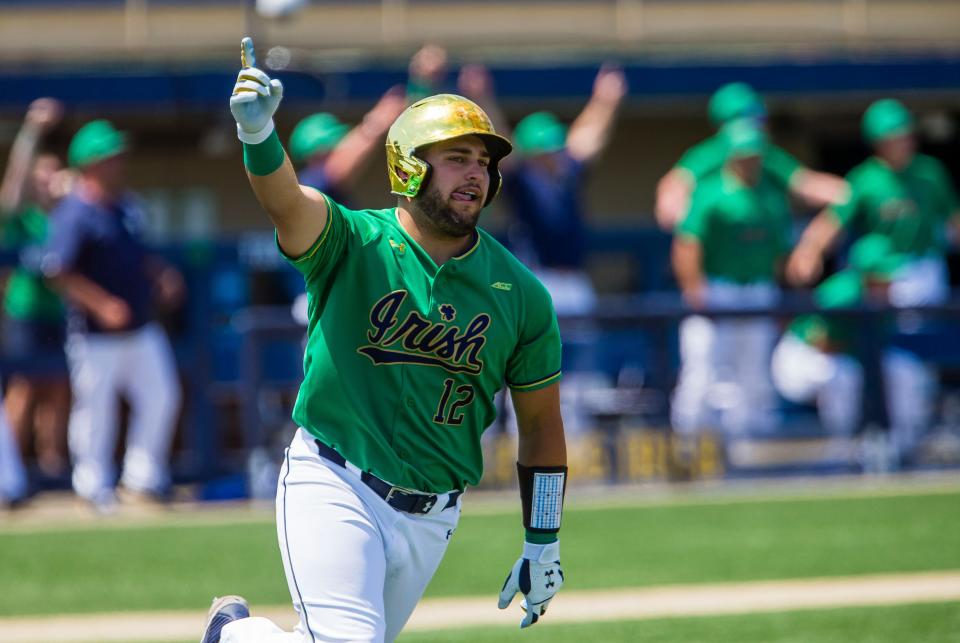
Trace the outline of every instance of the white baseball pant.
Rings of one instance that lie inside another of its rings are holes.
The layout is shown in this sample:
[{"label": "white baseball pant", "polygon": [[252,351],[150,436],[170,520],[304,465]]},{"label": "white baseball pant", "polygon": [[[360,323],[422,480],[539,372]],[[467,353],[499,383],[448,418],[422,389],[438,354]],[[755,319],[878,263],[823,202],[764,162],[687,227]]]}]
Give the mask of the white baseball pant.
[{"label": "white baseball pant", "polygon": [[[753,431],[769,432],[776,427],[775,398],[770,378],[770,356],[776,334],[775,322],[767,317],[712,320],[704,316],[694,315],[681,321],[679,332],[681,367],[671,406],[671,420],[674,430],[683,435],[691,435],[709,426],[717,426],[730,436]],[[770,283],[739,284],[711,279],[706,286],[706,303],[709,308],[734,308],[767,307],[775,304],[779,296],[777,287]]]},{"label": "white baseball pant", "polygon": [[[576,436],[596,428],[584,398],[584,391],[604,385],[603,375],[596,370],[596,347],[598,340],[598,331],[591,322],[565,329],[563,338],[564,376],[560,384],[560,401],[565,430],[568,436]],[[582,316],[594,314],[598,303],[596,291],[588,274],[581,270],[539,267],[535,270],[535,274],[550,294],[555,311],[561,319],[565,316]],[[516,433],[515,416],[509,415],[508,420],[511,433]],[[507,404],[512,406],[512,401],[508,399]]]},{"label": "white baseball pant", "polygon": [[835,437],[851,437],[859,427],[861,415],[863,380],[863,370],[859,361],[850,355],[838,353],[826,353],[803,341],[791,333],[786,333],[777,345],[773,354],[771,371],[774,384],[778,392],[789,401],[802,404],[816,401],[820,422],[824,429]]},{"label": "white baseball pant", "polygon": [[904,265],[896,271],[891,282],[889,297],[892,305],[898,307],[918,306],[940,304],[948,299],[950,293],[949,276],[946,264],[942,257],[932,256],[915,259]]},{"label": "white baseball pant", "polygon": [[116,474],[113,456],[117,437],[118,395],[124,395],[130,404],[130,420],[122,476],[123,486],[138,492],[163,492],[169,484],[169,452],[180,402],[180,388],[171,347],[164,332],[158,324],[152,323],[132,332],[112,334],[73,334],[68,338],[67,353],[70,369],[73,403],[68,430],[68,439],[73,462],[73,485],[77,494],[94,502],[111,498]]},{"label": "white baseball pant", "polygon": [[398,636],[439,565],[459,519],[461,497],[454,506],[444,509],[445,502],[438,502],[428,514],[414,515],[395,510],[361,480],[358,473],[332,463],[317,454],[312,436],[300,428],[288,449],[279,476],[276,506],[278,539],[290,594],[300,620],[294,632],[286,632],[267,619],[256,616],[228,623],[221,633],[221,643],[376,642],[392,641]]},{"label": "white baseball pant", "polygon": [[5,410],[0,404],[0,500],[9,501],[17,500],[26,495],[28,488],[27,476],[22,460],[19,446],[14,436],[12,428],[8,422]]},{"label": "white baseball pant", "polygon": [[[820,419],[825,430],[838,437],[849,437],[855,433],[861,423],[864,375],[861,364],[850,355],[825,353],[788,333],[781,340],[775,349],[772,364],[773,381],[778,391],[786,399],[799,403],[816,402]],[[931,371],[914,354],[898,349],[887,349],[882,358],[883,376],[891,439],[898,452],[907,454],[916,447],[930,421],[934,380]]]}]

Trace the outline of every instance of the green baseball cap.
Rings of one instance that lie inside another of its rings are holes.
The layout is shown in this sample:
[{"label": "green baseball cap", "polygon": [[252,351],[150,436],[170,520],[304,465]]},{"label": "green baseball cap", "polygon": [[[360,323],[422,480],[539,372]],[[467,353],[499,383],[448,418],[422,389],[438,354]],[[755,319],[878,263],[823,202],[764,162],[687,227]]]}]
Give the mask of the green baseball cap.
[{"label": "green baseball cap", "polygon": [[755,120],[745,118],[729,122],[721,128],[720,135],[725,145],[728,158],[740,158],[763,155],[768,145],[768,140],[765,130],[757,124]]},{"label": "green baseball cap", "polygon": [[873,144],[885,139],[910,134],[913,130],[913,118],[909,111],[901,102],[895,99],[888,98],[879,100],[871,104],[864,113],[862,121],[862,134],[869,143]]},{"label": "green baseball cap", "polygon": [[118,130],[108,121],[104,119],[99,119],[90,122],[81,127],[74,136],[70,143],[68,150],[68,161],[71,167],[82,168],[125,152],[128,148],[126,134]]},{"label": "green baseball cap", "polygon": [[564,149],[566,145],[567,126],[563,124],[551,113],[543,111],[533,113],[522,119],[518,124],[514,132],[514,145],[518,152],[524,155],[530,156],[555,152]]},{"label": "green baseball cap", "polygon": [[849,266],[862,275],[869,275],[888,279],[904,264],[906,257],[900,253],[894,252],[894,247],[890,239],[886,236],[874,233],[862,236],[851,248],[849,254]]},{"label": "green baseball cap", "polygon": [[762,100],[752,87],[741,81],[727,84],[716,90],[710,99],[708,107],[708,116],[713,125],[718,128],[730,121],[745,118],[761,118],[766,116],[767,112]]},{"label": "green baseball cap", "polygon": [[347,124],[342,123],[337,117],[330,113],[322,112],[307,117],[300,121],[292,132],[289,143],[291,157],[296,162],[303,162],[315,154],[332,151],[348,132],[350,128]]}]

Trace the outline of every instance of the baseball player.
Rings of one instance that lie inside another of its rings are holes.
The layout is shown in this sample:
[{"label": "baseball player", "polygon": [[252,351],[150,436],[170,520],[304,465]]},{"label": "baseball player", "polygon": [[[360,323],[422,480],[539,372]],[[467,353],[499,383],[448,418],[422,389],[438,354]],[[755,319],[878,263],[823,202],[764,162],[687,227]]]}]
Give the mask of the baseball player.
[{"label": "baseball player", "polygon": [[183,282],[177,271],[149,253],[139,234],[143,227],[144,214],[135,196],[127,190],[125,177],[127,137],[106,120],[96,120],[81,126],[68,147],[68,161],[80,173],[74,190],[51,213],[51,233],[40,259],[40,271],[65,293],[71,304],[67,346],[73,401],[67,434],[73,462],[72,482],[76,493],[100,512],[110,513],[116,506],[114,453],[117,434],[117,397],[123,393],[132,406],[121,480],[124,498],[140,504],[164,499],[170,486],[168,457],[180,401],[180,390],[172,351],[163,329],[152,318],[154,297],[171,306],[182,298]]},{"label": "baseball player", "polygon": [[28,479],[19,448],[12,430],[6,418],[6,414],[0,407],[0,509],[14,507],[21,503],[28,495]]},{"label": "baseball player", "polygon": [[[792,322],[774,350],[771,369],[774,385],[783,398],[799,403],[816,402],[821,424],[833,438],[842,440],[852,437],[860,427],[863,392],[863,368],[856,356],[858,328],[856,322],[846,318],[812,314],[799,317]],[[884,350],[881,361],[892,443],[896,454],[907,458],[915,448],[930,415],[932,383],[928,370],[914,355],[890,346]],[[907,257],[893,252],[889,237],[874,233],[864,236],[851,248],[849,267],[829,277],[814,290],[814,300],[824,309],[856,306],[866,301],[882,304],[888,301],[891,276],[899,270]]]},{"label": "baseball player", "polygon": [[889,299],[894,306],[934,304],[944,301],[949,296],[949,281],[944,255],[947,225],[960,234],[960,202],[946,170],[937,159],[917,153],[912,115],[898,100],[882,98],[869,106],[861,120],[864,139],[873,146],[874,154],[846,175],[852,191],[847,200],[822,211],[805,230],[787,265],[787,276],[796,285],[812,283],[821,274],[823,259],[845,228],[882,234],[891,240],[894,252],[906,254],[906,260],[893,276]]},{"label": "baseball player", "polygon": [[[585,269],[587,215],[583,197],[586,176],[592,164],[608,145],[620,106],[628,90],[625,74],[619,69],[605,64],[596,75],[590,99],[568,128],[553,113],[541,111],[529,114],[516,125],[513,138],[519,158],[506,161],[502,169],[508,181],[506,193],[510,200],[512,213],[522,232],[522,244],[529,245],[534,255],[530,261],[538,278],[548,287],[559,315],[582,315],[591,313],[596,307],[596,292]],[[494,92],[492,80],[488,71],[480,65],[470,65],[462,70],[459,83],[464,94],[475,100],[493,115],[498,128],[508,131]]]},{"label": "baseball player", "polygon": [[[722,171],[706,178],[695,193],[689,213],[678,227],[673,246],[674,271],[685,301],[693,309],[763,307],[772,305],[779,299],[775,278],[788,249],[790,218],[786,194],[763,169],[763,158],[768,148],[765,132],[748,119],[726,124],[721,132],[728,156]],[[696,314],[683,320],[680,327],[681,370],[672,402],[671,419],[675,432],[688,437],[708,425],[714,413],[719,411],[719,427],[733,436],[749,430],[772,429],[774,400],[769,377],[769,358],[775,337],[773,320],[762,318],[712,320]]]},{"label": "baseball player", "polygon": [[[726,149],[722,137],[717,134],[688,149],[670,171],[657,183],[655,215],[663,230],[674,230],[688,210],[691,196],[703,179],[721,169],[726,160]],[[788,192],[798,202],[813,208],[819,208],[842,199],[847,194],[847,186],[843,180],[831,174],[814,171],[802,165],[797,159],[776,145],[769,145],[763,159],[764,172],[775,185]],[[748,84],[737,82],[722,86],[711,97],[708,107],[709,118],[714,127],[721,128],[724,124],[741,119],[749,119],[764,127],[768,113],[762,99]]]},{"label": "baseball player", "polygon": [[[584,195],[587,175],[592,165],[609,143],[619,109],[628,90],[625,74],[615,66],[605,65],[597,73],[589,100],[568,128],[553,113],[541,111],[527,115],[515,127],[513,138],[517,158],[510,157],[501,164],[512,217],[510,234],[513,247],[548,290],[559,316],[593,314],[597,304],[597,294],[586,268],[588,215]],[[564,362],[567,374],[561,388],[561,406],[568,435],[577,436],[594,425],[583,399],[583,392],[604,376],[596,371],[596,331],[583,324],[564,333]],[[458,84],[463,94],[477,101],[492,118],[498,131],[509,132],[495,94],[492,78],[488,70],[480,65],[470,65],[462,68]],[[514,430],[508,402],[504,407],[505,429]]]},{"label": "baseball player", "polygon": [[457,524],[464,487],[477,483],[483,470],[479,435],[495,419],[494,396],[505,380],[512,390],[520,426],[518,468],[526,539],[500,594],[499,607],[506,608],[518,591],[525,595],[523,627],[536,623],[563,582],[558,539],[566,474],[565,444],[558,397],[560,337],[549,295],[528,270],[476,224],[482,208],[493,200],[500,187],[499,161],[512,150],[509,141],[497,135],[485,113],[470,100],[446,93],[414,102],[389,128],[386,145],[388,173],[396,208],[352,211],[314,190],[300,186],[274,130],[272,117],[282,97],[282,85],[254,67],[253,42],[242,41],[243,63],[231,100],[251,186],[275,226],[279,250],[304,275],[310,299],[305,373],[293,415],[299,426],[282,464],[277,496],[278,539],[292,600],[300,619],[295,633],[286,633],[266,619],[251,617],[241,597],[217,598],[211,608],[203,642],[392,641],[397,637],[438,566]]},{"label": "baseball player", "polygon": [[330,196],[339,202],[345,197],[350,181],[354,179],[375,150],[393,121],[405,107],[405,99],[401,88],[393,88],[385,93],[377,103],[364,117],[360,124],[353,128],[343,123],[333,114],[326,112],[314,114],[300,121],[292,132],[289,143],[291,157],[294,162],[303,165],[297,176],[301,184],[314,188]]},{"label": "baseball player", "polygon": [[48,213],[64,195],[68,174],[57,155],[37,151],[48,133],[61,121],[63,105],[53,98],[40,98],[31,103],[14,143],[0,189],[0,216],[4,217],[2,239],[5,247],[21,254],[20,261],[7,280],[3,301],[5,317],[3,328],[3,348],[6,356],[14,359],[12,368],[5,369],[7,377],[4,407],[22,451],[28,451],[33,442],[38,468],[48,476],[59,477],[68,470],[66,427],[70,396],[65,353],[65,310],[59,295],[47,285],[40,274],[27,268],[29,257],[46,239],[49,225]]}]

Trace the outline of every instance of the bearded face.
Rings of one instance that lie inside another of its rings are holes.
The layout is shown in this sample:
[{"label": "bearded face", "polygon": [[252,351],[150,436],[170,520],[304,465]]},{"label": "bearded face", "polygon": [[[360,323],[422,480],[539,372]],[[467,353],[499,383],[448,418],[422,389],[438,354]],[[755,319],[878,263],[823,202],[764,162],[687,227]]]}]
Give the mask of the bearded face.
[{"label": "bearded face", "polygon": [[[426,191],[416,198],[415,202],[420,214],[425,218],[439,231],[447,236],[460,237],[472,234],[477,225],[482,207],[481,192],[472,202],[454,201],[453,195],[445,195],[441,193],[440,188],[432,182],[427,187]],[[471,204],[476,207],[464,207]]]},{"label": "bearded face", "polygon": [[432,145],[423,152],[423,158],[431,165],[430,177],[420,194],[412,200],[412,209],[442,235],[454,237],[464,237],[472,234],[475,229],[490,186],[489,164],[490,158],[483,140],[476,136],[468,135]]}]

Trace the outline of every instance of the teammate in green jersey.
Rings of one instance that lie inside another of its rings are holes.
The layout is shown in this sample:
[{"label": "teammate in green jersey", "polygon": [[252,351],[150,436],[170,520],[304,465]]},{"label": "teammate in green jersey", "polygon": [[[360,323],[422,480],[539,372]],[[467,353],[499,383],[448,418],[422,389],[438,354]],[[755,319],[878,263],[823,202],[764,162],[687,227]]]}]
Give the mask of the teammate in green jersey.
[{"label": "teammate in green jersey", "polygon": [[[62,119],[64,106],[57,100],[44,97],[31,102],[12,148],[0,187],[0,215],[3,219],[2,242],[6,249],[18,252],[20,261],[7,280],[4,298],[3,346],[5,355],[13,360],[4,370],[5,382],[4,409],[21,450],[28,451],[33,447],[39,469],[48,476],[59,477],[68,472],[66,424],[70,403],[70,393],[65,352],[65,311],[60,297],[47,284],[34,263],[40,246],[46,241],[49,224],[48,215],[69,188],[69,173],[55,154],[37,153],[46,138]],[[0,468],[10,471],[17,469],[0,455]]]},{"label": "teammate in green jersey", "polygon": [[823,259],[845,228],[854,228],[863,233],[877,233],[890,238],[893,252],[906,254],[907,260],[892,278],[890,302],[897,307],[941,303],[949,294],[949,282],[943,254],[948,224],[960,233],[960,202],[943,165],[934,158],[917,153],[912,115],[898,100],[882,99],[872,104],[863,115],[862,127],[864,137],[873,147],[875,154],[846,175],[852,190],[846,201],[823,210],[807,227],[788,264],[787,276],[796,286],[814,282],[821,275]]},{"label": "teammate in green jersey", "polygon": [[275,227],[280,252],[306,277],[309,322],[303,381],[293,415],[299,427],[282,465],[277,497],[278,538],[292,600],[300,618],[296,633],[286,633],[266,619],[250,617],[244,599],[229,596],[214,602],[203,641],[256,642],[319,640],[392,641],[401,630],[439,564],[457,522],[463,488],[478,481],[482,471],[480,434],[494,419],[493,397],[505,381],[511,389],[519,424],[519,476],[526,536],[522,551],[501,591],[499,606],[505,609],[518,591],[524,594],[526,613],[520,626],[535,623],[563,582],[557,541],[566,473],[564,433],[559,407],[560,336],[548,293],[525,267],[477,225],[481,210],[497,195],[501,180],[497,163],[512,150],[510,142],[496,134],[484,111],[463,97],[445,94],[425,98],[408,107],[389,128],[386,146],[388,173],[397,208],[351,211],[312,189],[301,187],[273,128],[272,116],[282,97],[282,85],[254,67],[252,42],[243,40],[244,63],[231,99],[250,183]]},{"label": "teammate in green jersey", "polygon": [[[864,382],[863,366],[858,359],[857,337],[863,329],[855,319],[817,314],[799,316],[791,323],[774,350],[771,368],[775,388],[784,398],[797,403],[816,402],[820,421],[836,448],[828,448],[829,454],[850,456],[848,440],[860,429]],[[897,347],[885,347],[880,358],[890,429],[889,434],[892,450],[898,457],[909,457],[918,444],[931,413],[933,385],[929,369],[913,355]],[[889,237],[874,233],[863,236],[851,249],[849,267],[824,280],[813,292],[814,300],[823,309],[854,307],[866,302],[882,304],[888,303],[891,279],[905,261],[905,255],[894,252]]]},{"label": "teammate in green jersey", "polygon": [[[769,148],[764,131],[747,118],[724,125],[721,132],[728,157],[721,172],[706,177],[695,194],[690,210],[678,228],[673,247],[673,267],[685,301],[692,309],[762,307],[772,306],[780,297],[775,278],[788,251],[790,220],[786,195],[763,170],[763,159]],[[715,421],[728,436],[751,430],[772,430],[775,402],[769,376],[769,356],[776,335],[772,320],[765,318],[711,320],[705,316],[694,315],[683,320],[680,327],[681,369],[671,408],[672,427],[680,436],[690,437]]]},{"label": "teammate in green jersey", "polygon": [[[688,149],[674,166],[658,183],[656,196],[655,213],[658,222],[664,230],[671,230],[680,223],[688,210],[691,196],[704,178],[719,171],[725,163],[726,153],[723,138],[719,133]],[[846,194],[846,186],[843,180],[831,174],[815,171],[803,166],[797,159],[776,145],[769,145],[763,158],[763,170],[772,183],[799,202],[816,209],[839,200]],[[710,122],[719,129],[725,124],[740,119],[750,119],[763,127],[767,116],[767,111],[759,95],[747,83],[735,82],[723,86],[712,95],[708,108]]]}]

